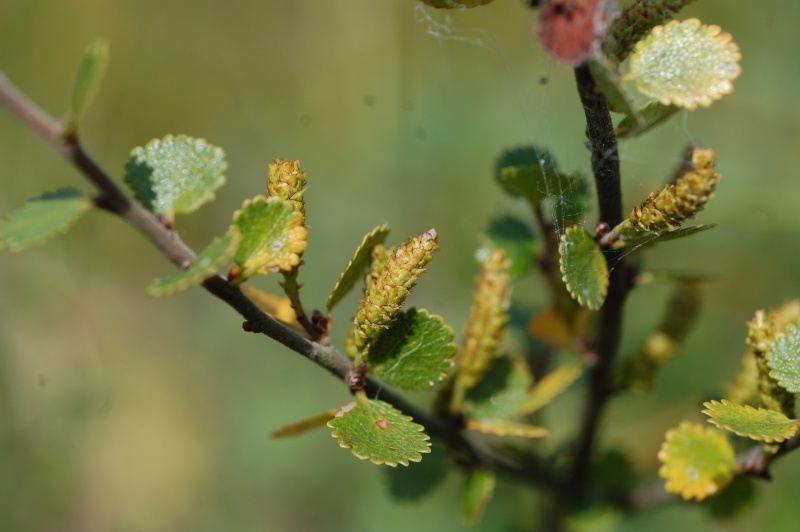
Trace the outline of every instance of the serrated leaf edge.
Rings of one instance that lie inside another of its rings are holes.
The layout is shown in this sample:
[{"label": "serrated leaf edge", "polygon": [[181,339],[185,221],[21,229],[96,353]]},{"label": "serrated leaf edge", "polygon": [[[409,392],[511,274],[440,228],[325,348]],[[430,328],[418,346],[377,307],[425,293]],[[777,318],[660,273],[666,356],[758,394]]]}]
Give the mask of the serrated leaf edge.
[{"label": "serrated leaf edge", "polygon": [[[409,457],[405,460],[400,460],[396,463],[374,459],[371,455],[362,454],[355,450],[352,445],[348,445],[340,436],[338,428],[331,425],[332,420],[327,422],[327,426],[332,429],[331,436],[336,439],[340,447],[345,449],[349,449],[354,456],[362,460],[370,460],[373,464],[380,465],[386,465],[391,467],[395,467],[399,464],[404,466],[408,466],[410,462],[420,462],[422,459],[422,454],[427,454],[431,452],[430,436],[423,432],[425,429],[421,424],[414,422],[412,417],[404,414],[392,405],[388,405],[393,409],[397,411],[400,418],[414,426],[416,432],[421,433],[423,442],[426,442],[427,448],[423,450],[414,450],[421,456],[417,457]],[[358,401],[352,401],[338,410],[341,411],[349,407],[345,413],[359,406],[362,401],[368,404],[375,400],[358,397]],[[356,406],[350,407],[355,402]]]},{"label": "serrated leaf edge", "polygon": [[[797,422],[794,420],[795,428],[793,433],[785,437],[781,436],[772,438],[762,435],[751,434],[738,431],[734,429],[730,426],[721,422],[714,417],[715,413],[716,405],[721,405],[725,406],[732,405],[738,406],[742,408],[747,412],[773,412],[777,415],[784,415],[779,412],[768,410],[761,408],[755,408],[749,405],[739,405],[725,399],[719,401],[713,400],[702,404],[707,408],[701,412],[709,417],[708,422],[723,430],[734,433],[739,436],[767,443],[780,443],[794,436],[797,432]],[[787,421],[794,421],[789,418],[784,416]]]},{"label": "serrated leaf edge", "polygon": [[[445,323],[443,317],[437,314],[432,314],[426,309],[419,309],[415,307],[411,307],[406,310],[401,311],[387,327],[387,330],[391,328],[393,324],[397,321],[399,314],[407,314],[413,311],[427,320],[434,320],[449,334],[452,339],[456,336],[453,328]],[[454,367],[454,358],[458,350],[458,345],[452,340],[445,345],[450,348],[450,355],[444,358],[450,361],[448,370],[441,373],[436,382],[443,382],[447,376],[449,370]],[[381,379],[385,379],[386,372],[381,372]],[[431,388],[437,384],[431,380],[430,386]],[[371,365],[370,359],[367,359],[367,367]],[[395,384],[398,388],[406,389],[399,385]],[[380,340],[380,335],[376,338],[376,342]],[[413,391],[414,389],[407,389]]]},{"label": "serrated leaf edge", "polygon": [[[602,300],[595,306],[587,303],[576,288],[572,286],[568,280],[564,262],[564,253],[567,236],[570,231],[586,231],[578,225],[568,228],[560,238],[559,249],[559,265],[562,276],[562,280],[571,296],[581,305],[591,310],[597,310],[601,307],[606,295],[609,284],[609,274],[600,277],[603,294]],[[598,245],[597,251],[600,252]]]}]

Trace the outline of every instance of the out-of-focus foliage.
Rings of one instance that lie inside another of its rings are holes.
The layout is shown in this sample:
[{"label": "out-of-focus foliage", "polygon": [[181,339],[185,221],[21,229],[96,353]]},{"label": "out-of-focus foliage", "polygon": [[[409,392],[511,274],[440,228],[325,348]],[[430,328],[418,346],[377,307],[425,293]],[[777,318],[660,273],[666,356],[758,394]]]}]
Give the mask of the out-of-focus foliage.
[{"label": "out-of-focus foliage", "polygon": [[[466,318],[475,268],[471,255],[488,219],[510,205],[491,182],[492,160],[504,147],[546,141],[565,168],[589,171],[582,114],[570,71],[558,68],[530,42],[534,15],[517,2],[496,2],[482,9],[437,11],[411,1],[169,3],[7,0],[0,3],[0,68],[56,116],[68,104],[75,67],[88,41],[105,35],[113,57],[99,94],[80,124],[83,142],[105,167],[120,177],[130,148],[167,133],[192,132],[226,148],[228,185],[194,217],[180,220],[182,235],[198,250],[226,229],[243,199],[263,192],[267,162],[275,156],[300,158],[316,178],[307,194],[310,250],[302,271],[303,301],[322,310],[340,267],[351,258],[355,235],[386,221],[399,236],[435,226],[443,248],[410,304],[430,307],[456,325]],[[142,288],[169,267],[138,234],[107,216],[100,222],[75,224],[69,235],[23,255],[4,255],[0,270],[0,529],[118,529],[263,530],[266,522],[275,530],[410,530],[422,519],[431,529],[454,530],[452,504],[462,486],[452,478],[417,506],[398,505],[385,495],[381,470],[344,457],[324,429],[290,442],[269,439],[269,432],[316,411],[343,391],[340,384],[287,350],[241,331],[237,315],[196,289],[159,302],[149,299]],[[771,4],[713,1],[695,3],[684,11],[733,32],[745,56],[744,74],[720,106],[673,119],[648,136],[622,145],[625,207],[663,185],[662,177],[688,140],[713,141],[726,181],[698,223],[718,222],[716,230],[651,251],[647,263],[678,269],[689,260],[722,275],[709,284],[706,311],[677,361],[658,378],[652,397],[616,406],[606,422],[609,437],[634,449],[635,469],[652,471],[663,433],[717,389],[724,390],[737,371],[742,334],[729,334],[757,309],[800,294],[798,241],[796,137],[800,114],[795,52],[800,3],[785,1]],[[0,212],[7,213],[43,191],[84,182],[35,137],[0,110]],[[759,484],[756,510],[714,526],[702,512],[659,510],[621,521],[620,530],[670,529],[783,530],[791,521],[800,470],[789,456],[770,485]],[[535,520],[536,494],[501,479],[481,525],[486,529],[526,528]],[[628,352],[658,320],[668,287],[653,283],[627,302]],[[538,283],[524,279],[517,292],[526,304],[544,306],[548,294]],[[334,316],[334,335],[342,335],[350,315],[346,297]],[[279,293],[270,277],[251,281],[268,292]],[[560,403],[549,416],[566,432]],[[595,212],[578,220],[590,231]]]}]

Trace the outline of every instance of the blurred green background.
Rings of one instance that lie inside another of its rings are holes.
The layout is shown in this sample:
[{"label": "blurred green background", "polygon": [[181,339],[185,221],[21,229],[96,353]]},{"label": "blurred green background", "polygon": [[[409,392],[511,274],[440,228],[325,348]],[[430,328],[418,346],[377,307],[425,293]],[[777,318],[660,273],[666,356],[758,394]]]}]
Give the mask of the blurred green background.
[{"label": "blurred green background", "polygon": [[[381,222],[393,226],[392,243],[435,226],[442,249],[410,301],[441,315],[459,331],[468,310],[479,233],[491,215],[526,211],[491,184],[491,164],[501,149],[532,141],[551,147],[563,168],[589,170],[583,119],[570,70],[555,66],[531,35],[536,15],[519,0],[501,0],[481,9],[448,13],[424,8],[411,0],[311,0],[248,2],[52,0],[0,1],[0,68],[49,112],[61,117],[82,49],[100,35],[111,43],[111,64],[105,83],[82,127],[84,145],[117,177],[131,148],[171,132],[199,136],[227,149],[228,182],[213,203],[175,225],[196,250],[224,231],[243,199],[262,192],[267,162],[276,156],[299,159],[308,174],[309,248],[301,275],[305,305],[320,308],[362,235]],[[270,440],[269,433],[287,423],[347,403],[347,389],[310,362],[263,338],[242,333],[240,317],[199,289],[154,301],[143,292],[150,280],[174,271],[142,237],[119,220],[99,212],[91,213],[65,236],[24,254],[0,254],[0,530],[158,531],[163,530],[453,530],[461,528],[455,509],[461,478],[454,474],[421,504],[393,503],[384,488],[385,472],[337,447],[326,428],[289,440]],[[695,16],[731,32],[743,50],[743,73],[733,93],[710,109],[678,116],[648,136],[622,144],[625,204],[632,207],[669,175],[688,141],[715,147],[724,181],[699,221],[720,223],[715,231],[660,247],[646,257],[651,267],[722,273],[708,286],[706,310],[680,357],[660,374],[653,395],[611,403],[603,443],[629,451],[643,476],[655,481],[656,455],[665,431],[683,419],[701,420],[701,401],[722,397],[739,366],[747,321],[754,311],[800,295],[800,102],[799,3],[786,0],[765,4],[708,0],[688,7],[680,18]],[[732,521],[712,521],[698,504],[675,504],[641,514],[620,525],[626,530],[795,530],[800,459],[796,452],[776,465],[774,482],[758,484],[759,500],[753,512]],[[87,187],[80,175],[2,109],[0,113],[0,213],[7,213],[29,198],[61,186]],[[487,530],[528,530],[539,520],[541,503],[536,492],[503,479],[480,528]],[[658,321],[670,286],[661,284],[637,289],[627,304],[625,350],[632,350]],[[552,406],[547,419],[562,435],[575,429],[578,392]],[[532,306],[546,301],[542,282],[529,278],[516,286],[516,295]],[[357,300],[351,295],[334,315],[334,339],[341,340]],[[258,285],[277,294],[276,279],[267,277]],[[596,220],[591,212],[584,225],[592,229]]]}]

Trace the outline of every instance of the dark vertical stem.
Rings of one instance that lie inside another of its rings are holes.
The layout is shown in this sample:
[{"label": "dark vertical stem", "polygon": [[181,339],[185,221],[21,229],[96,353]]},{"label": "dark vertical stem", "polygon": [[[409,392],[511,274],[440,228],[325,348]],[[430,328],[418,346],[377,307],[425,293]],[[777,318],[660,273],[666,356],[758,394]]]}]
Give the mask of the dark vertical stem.
[{"label": "dark vertical stem", "polygon": [[[612,391],[613,369],[621,335],[622,313],[628,289],[626,265],[618,251],[607,249],[603,251],[610,270],[608,294],[600,311],[597,328],[592,348],[596,356],[596,363],[590,371],[588,390],[572,468],[567,483],[569,496],[574,497],[585,492],[592,456],[603,411]],[[577,87],[586,117],[586,129],[598,199],[600,221],[608,223],[612,227],[622,222],[622,201],[617,143],[606,98],[598,90],[587,65],[574,69]]]},{"label": "dark vertical stem", "polygon": [[591,155],[592,168],[597,190],[599,210],[599,221],[608,223],[612,228],[622,221],[622,200],[618,151],[616,138],[606,98],[596,89],[596,85],[588,67],[584,65],[575,69],[575,76],[579,95],[583,106],[586,119],[586,134]]}]

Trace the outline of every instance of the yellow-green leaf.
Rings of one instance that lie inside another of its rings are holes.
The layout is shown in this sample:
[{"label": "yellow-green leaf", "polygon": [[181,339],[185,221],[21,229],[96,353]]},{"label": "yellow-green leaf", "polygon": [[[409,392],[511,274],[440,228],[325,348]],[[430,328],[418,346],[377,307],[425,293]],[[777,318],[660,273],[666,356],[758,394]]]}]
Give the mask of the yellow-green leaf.
[{"label": "yellow-green leaf", "polygon": [[653,28],[648,37],[638,43],[630,60],[630,71],[626,79],[633,80],[636,86],[643,94],[666,105],[674,105],[691,110],[699,106],[710,106],[712,102],[733,91],[733,82],[741,72],[739,64],[741,53],[729,34],[721,31],[720,27],[715,25],[705,26],[697,19],[689,19],[682,22],[675,21]]},{"label": "yellow-green leaf", "polygon": [[390,230],[388,225],[382,225],[377,227],[365,236],[342,273],[328,299],[327,306],[329,313],[334,307],[354,286],[361,277],[368,266],[372,249],[378,244],[382,244],[388,235]]},{"label": "yellow-green leaf", "polygon": [[241,209],[234,214],[234,225],[242,235],[242,241],[232,260],[239,267],[232,275],[240,283],[255,274],[265,275],[271,271],[289,271],[300,263],[300,256],[307,246],[306,238],[307,231],[303,224],[303,214],[295,211],[286,203],[277,198],[268,198],[258,196],[251,200],[246,200]]},{"label": "yellow-green leaf", "polygon": [[762,408],[756,409],[748,405],[741,405],[724,400],[720,402],[714,401],[704,403],[706,410],[701,411],[710,417],[709,422],[724,430],[730,431],[740,436],[768,443],[781,442],[792,437],[798,431],[797,423],[778,411],[767,410]]},{"label": "yellow-green leaf", "polygon": [[359,394],[354,401],[343,407],[327,425],[333,429],[332,436],[337,439],[341,447],[351,449],[353,454],[360,459],[367,459],[376,464],[383,464],[394,467],[400,464],[408,466],[410,462],[418,462],[422,460],[422,453],[430,453],[429,436],[423,433],[423,426],[413,422],[411,417],[404,415],[389,404],[379,400],[369,399],[364,394]]},{"label": "yellow-green leaf", "polygon": [[653,231],[644,231],[637,227],[632,227],[630,231],[621,233],[619,238],[610,246],[616,249],[629,248],[639,248],[645,246],[652,246],[664,242],[678,239],[694,235],[714,228],[717,224],[705,224],[705,225],[682,227],[671,230]]},{"label": "yellow-green leaf", "polygon": [[339,409],[332,409],[324,413],[289,424],[271,433],[271,437],[276,438],[280,438],[299,435],[315,428],[324,426],[335,417]]},{"label": "yellow-green leaf", "polygon": [[108,51],[108,42],[104,39],[98,39],[86,48],[73,85],[71,101],[66,121],[66,131],[74,134],[83,115],[98,91],[107,68],[109,56]]},{"label": "yellow-green leaf", "polygon": [[24,206],[8,214],[7,220],[0,222],[0,250],[7,249],[13,252],[21,251],[43,243],[59,234],[62,234],[87,211],[92,207],[92,202],[81,191],[74,189],[61,189],[53,193],[47,193],[35,199],[27,201]]},{"label": "yellow-green leaf", "polygon": [[464,524],[471,527],[477,526],[481,519],[488,503],[493,496],[496,484],[496,480],[494,474],[488,470],[484,469],[476,469],[468,473],[464,486],[461,493],[461,514]]},{"label": "yellow-green leaf", "polygon": [[595,239],[579,226],[572,226],[562,235],[559,247],[560,261],[560,267],[567,289],[573,298],[580,304],[594,310],[601,306],[607,293],[609,272],[606,261]]},{"label": "yellow-green leaf", "polygon": [[217,273],[230,260],[240,243],[241,236],[234,226],[226,235],[217,238],[206,248],[200,253],[194,263],[186,270],[180,271],[160,279],[156,279],[147,289],[148,294],[153,297],[158,297],[175,293],[200,284]]},{"label": "yellow-green leaf", "polygon": [[685,421],[677,428],[667,431],[666,439],[657,455],[662,464],[658,474],[667,481],[665,487],[668,492],[681,495],[684,500],[695,499],[700,501],[716,493],[731,481],[736,463],[734,449],[725,435],[715,429],[709,428],[704,429],[702,425]]},{"label": "yellow-green leaf", "polygon": [[528,414],[537,411],[548,404],[554,399],[568,389],[570,385],[576,381],[582,373],[583,369],[582,365],[575,363],[568,363],[545,375],[533,388],[519,407],[519,415]]},{"label": "yellow-green leaf", "polygon": [[466,425],[467,429],[486,434],[504,437],[512,436],[533,439],[543,438],[549,435],[549,431],[545,428],[503,419],[482,419],[480,420],[469,420]]}]

